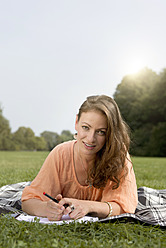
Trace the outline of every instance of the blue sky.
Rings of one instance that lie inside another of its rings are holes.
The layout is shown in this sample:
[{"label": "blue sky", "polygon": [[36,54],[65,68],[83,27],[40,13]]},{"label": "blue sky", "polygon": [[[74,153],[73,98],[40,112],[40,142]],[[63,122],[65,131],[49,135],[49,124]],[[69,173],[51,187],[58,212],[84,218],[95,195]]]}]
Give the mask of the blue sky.
[{"label": "blue sky", "polygon": [[69,130],[74,133],[75,117],[81,104],[87,96],[97,94],[106,94],[112,96],[117,86],[125,75],[135,72],[146,66],[155,71],[159,72],[166,67],[166,34],[165,30],[166,24],[166,0],[81,0],[51,0],[47,1],[41,0],[30,0],[26,1],[18,0],[10,0],[4,1],[0,0],[0,101],[3,108],[3,115],[9,120],[12,132],[16,131],[20,126],[30,127],[37,135],[46,130],[60,133],[63,130]]}]

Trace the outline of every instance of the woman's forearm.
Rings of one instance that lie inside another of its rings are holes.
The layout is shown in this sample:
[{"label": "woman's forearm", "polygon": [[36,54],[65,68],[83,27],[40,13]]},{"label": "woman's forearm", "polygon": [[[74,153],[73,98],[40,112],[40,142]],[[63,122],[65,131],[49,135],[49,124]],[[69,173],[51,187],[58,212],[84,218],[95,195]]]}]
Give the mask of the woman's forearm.
[{"label": "woman's forearm", "polygon": [[[86,215],[96,216],[97,217],[102,218],[106,218],[109,214],[111,209],[112,209],[111,214],[114,215],[118,215],[124,213],[123,209],[121,207],[118,203],[114,202],[110,202],[111,206],[111,207],[105,202],[91,201],[85,200],[81,200],[70,198],[62,198],[62,200],[60,202],[61,205],[65,204],[69,204],[69,208],[68,208],[63,212],[66,214],[70,214],[70,216],[73,220],[74,219],[80,218]],[[71,212],[70,206],[73,206],[74,208],[75,209]]]},{"label": "woman's forearm", "polygon": [[[80,200],[69,198],[62,198],[65,200],[66,204],[67,202],[73,205],[74,205],[76,211],[70,212],[71,211],[68,207],[65,211],[64,206],[62,210],[62,205],[58,207],[60,209],[57,209],[57,205],[56,203],[52,202],[52,209],[48,211],[48,205],[46,201],[42,201],[38,199],[30,199],[22,202],[22,210],[27,213],[31,215],[43,217],[54,218],[53,216],[54,216],[53,212],[58,214],[57,215],[59,220],[63,213],[68,214],[70,213],[70,217],[74,219],[76,219],[84,216],[85,215],[90,214],[91,216],[95,216],[101,218],[105,218],[109,215],[110,211],[109,205],[105,202],[90,201],[84,200]],[[118,215],[124,213],[123,209],[120,206],[120,205],[115,202],[110,202],[110,203],[112,207],[112,215]],[[53,205],[56,204],[56,206]]]},{"label": "woman's forearm", "polygon": [[22,204],[22,210],[27,213],[31,215],[45,217],[46,215],[46,206],[47,202],[42,201],[38,199],[28,199],[30,200],[23,201]]},{"label": "woman's forearm", "polygon": [[[93,216],[98,216],[100,218],[106,218],[109,214],[111,209],[110,209],[109,205],[105,202],[88,202],[90,210],[89,214],[91,214]],[[110,203],[112,207],[112,211],[111,215],[119,215],[123,213],[124,213],[124,212],[120,205],[115,202],[110,202]]]}]

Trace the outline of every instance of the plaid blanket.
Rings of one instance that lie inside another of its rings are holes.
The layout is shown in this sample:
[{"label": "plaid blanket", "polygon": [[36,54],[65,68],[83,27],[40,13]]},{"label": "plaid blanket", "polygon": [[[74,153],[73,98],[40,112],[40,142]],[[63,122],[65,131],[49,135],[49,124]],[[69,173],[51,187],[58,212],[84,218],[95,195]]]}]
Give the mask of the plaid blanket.
[{"label": "plaid blanket", "polygon": [[27,186],[30,185],[31,182],[19,182],[21,183],[6,185],[0,188],[0,213],[19,213],[17,214],[22,213],[24,212],[21,209],[21,197],[23,189]]},{"label": "plaid blanket", "polygon": [[101,222],[112,221],[123,219],[130,220],[137,220],[141,222],[141,223],[145,223],[151,225],[158,225],[162,227],[166,227],[166,189],[160,190],[158,190],[146,187],[140,187],[138,190],[138,204],[134,214],[128,213],[123,214],[116,216],[112,216],[106,219],[101,220]]},{"label": "plaid blanket", "polygon": [[[134,214],[128,213],[123,214],[115,216],[112,216],[108,218],[99,220],[101,222],[109,222],[123,219],[127,221],[132,220],[141,221],[139,222],[144,223],[152,225],[159,225],[163,227],[166,227],[166,189],[160,190],[158,190],[146,187],[140,187],[138,190],[138,204],[136,210]],[[21,182],[16,184],[6,185],[0,188],[0,213],[6,214],[7,213],[21,214],[22,213],[26,215],[21,209],[21,197],[23,189],[27,186],[32,182]]]}]

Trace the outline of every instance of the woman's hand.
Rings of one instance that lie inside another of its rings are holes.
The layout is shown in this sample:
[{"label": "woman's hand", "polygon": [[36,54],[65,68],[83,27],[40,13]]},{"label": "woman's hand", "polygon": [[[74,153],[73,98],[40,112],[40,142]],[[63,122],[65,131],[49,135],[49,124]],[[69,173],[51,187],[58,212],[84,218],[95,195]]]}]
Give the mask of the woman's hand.
[{"label": "woman's hand", "polygon": [[[47,201],[42,201],[38,199],[28,199],[30,200],[23,201],[22,204],[22,210],[27,213],[31,215],[43,217],[47,217],[50,221],[59,220],[60,220],[62,216],[64,213],[65,208],[64,206],[59,204],[60,203],[55,203],[55,202],[51,200]],[[60,200],[62,199],[62,196],[58,196],[57,199]]]},{"label": "woman's hand", "polygon": [[[106,202],[102,202],[85,200],[81,200],[70,198],[62,198],[59,202],[59,203],[62,207],[64,204],[68,204],[70,206],[66,208],[63,213],[66,215],[68,213],[72,220],[73,219],[78,219],[83,217],[88,214],[89,214],[92,216],[98,217],[101,218],[106,218],[110,212],[110,209],[107,203]],[[112,215],[118,215],[124,213],[124,211],[121,207],[120,205],[115,202],[110,202],[110,203],[112,207]]]},{"label": "woman's hand", "polygon": [[[101,218],[105,218],[108,216],[109,212],[109,208],[107,203],[103,202],[91,201],[85,200],[81,200],[70,198],[62,198],[62,195],[57,195],[56,199],[60,202],[56,204],[53,200],[47,201],[42,201],[38,199],[30,199],[22,202],[22,207],[23,211],[31,215],[46,217],[51,221],[61,220],[62,216],[65,215],[69,214],[69,216],[73,219],[77,219],[81,218],[90,213],[94,216]],[[124,213],[124,211],[121,207],[120,205],[115,202],[110,202],[112,206],[112,214],[114,215],[118,215]],[[64,204],[68,204],[69,205],[65,210]]]},{"label": "woman's hand", "polygon": [[46,216],[50,221],[61,220],[62,216],[64,213],[65,208],[58,203],[53,202],[55,201],[50,200],[48,201],[47,202],[45,211],[46,215]]},{"label": "woman's hand", "polygon": [[70,218],[74,219],[78,219],[83,217],[89,213],[90,211],[90,203],[88,201],[75,199],[71,198],[62,198],[59,202],[59,203],[62,207],[64,204],[68,204],[70,206],[66,208],[63,213],[64,214],[66,215],[69,214]]}]

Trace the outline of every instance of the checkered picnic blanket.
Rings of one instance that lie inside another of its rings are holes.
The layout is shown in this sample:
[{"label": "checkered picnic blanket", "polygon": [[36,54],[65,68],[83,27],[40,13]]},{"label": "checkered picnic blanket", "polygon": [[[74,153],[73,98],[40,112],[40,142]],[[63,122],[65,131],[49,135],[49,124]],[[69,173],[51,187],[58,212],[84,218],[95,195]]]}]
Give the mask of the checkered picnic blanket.
[{"label": "checkered picnic blanket", "polygon": [[31,182],[21,182],[14,184],[6,185],[0,188],[0,213],[19,213],[17,214],[22,213],[24,212],[21,209],[21,197],[23,189],[27,186],[30,185]]},{"label": "checkered picnic blanket", "polygon": [[166,189],[160,190],[158,190],[146,187],[140,187],[138,190],[138,204],[134,214],[128,213],[123,214],[116,216],[112,216],[106,219],[101,220],[100,222],[113,221],[119,220],[123,219],[127,221],[132,220],[139,221],[142,223],[144,223],[152,225],[158,225],[164,227],[166,227]]},{"label": "checkered picnic blanket", "polygon": [[[137,220],[143,223],[149,224],[152,225],[159,225],[163,227],[166,227],[166,189],[160,190],[158,190],[146,187],[142,187],[138,189],[138,204],[136,210],[134,214],[128,213],[123,214],[116,216],[112,216],[108,218],[99,220],[101,222],[110,222],[123,219],[127,221],[130,220]],[[21,182],[16,184],[6,185],[0,188],[0,213],[6,214],[7,213],[16,213],[20,214],[22,213],[26,215],[21,209],[21,197],[23,189],[27,186],[32,182]]]}]

